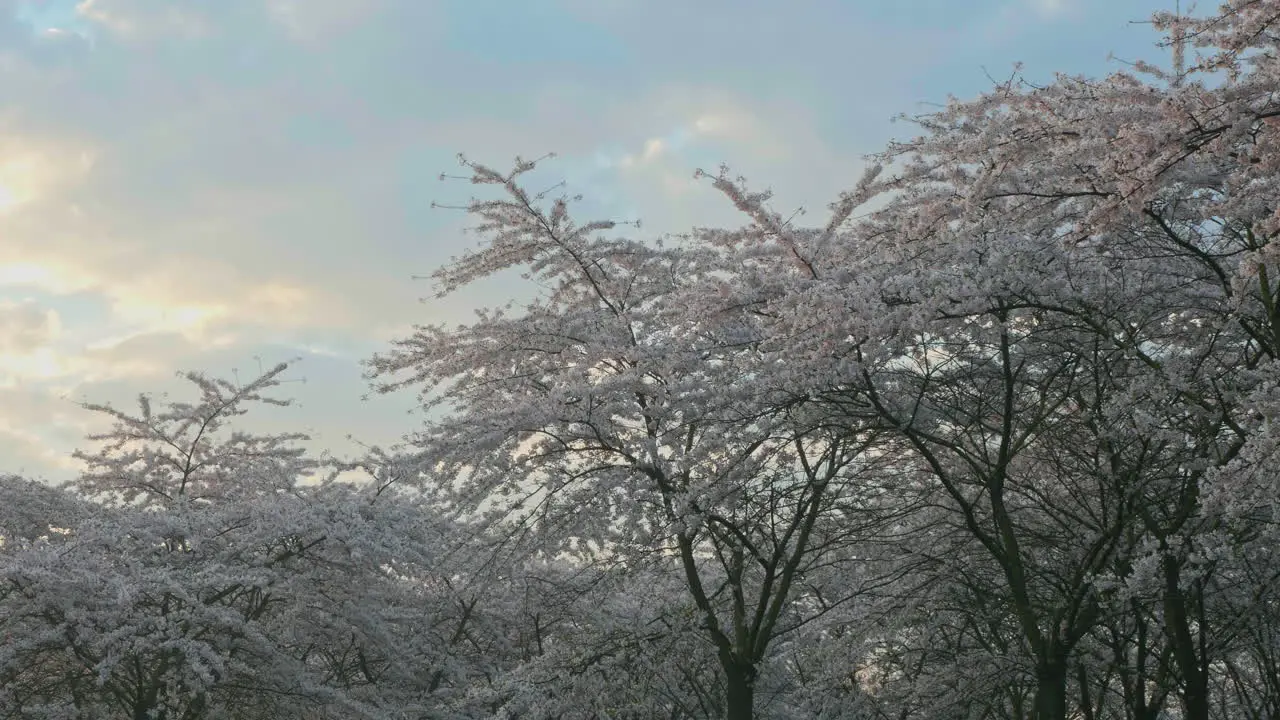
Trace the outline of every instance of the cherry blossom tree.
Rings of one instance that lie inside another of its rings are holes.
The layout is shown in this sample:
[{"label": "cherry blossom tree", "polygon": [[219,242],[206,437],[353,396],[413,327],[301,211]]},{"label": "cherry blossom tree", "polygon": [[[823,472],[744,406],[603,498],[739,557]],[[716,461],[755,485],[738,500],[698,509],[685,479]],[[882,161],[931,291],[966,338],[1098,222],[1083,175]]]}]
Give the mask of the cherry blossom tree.
[{"label": "cherry blossom tree", "polygon": [[[1100,80],[1064,77],[1040,88],[1016,80],[917,120],[926,134],[883,153],[879,160],[897,167],[886,208],[833,236],[790,228],[736,183],[719,180],[755,220],[747,232],[723,235],[752,257],[795,258],[816,277],[811,287],[779,279],[763,295],[764,316],[824,318],[807,341],[792,344],[788,373],[797,391],[828,399],[836,410],[863,424],[869,408],[956,515],[955,521],[995,564],[979,591],[1000,598],[1015,627],[1035,695],[1031,713],[1049,719],[1096,712],[1095,666],[1081,653],[1101,623],[1115,629],[1121,613],[1162,636],[1138,652],[1159,661],[1156,671],[1120,666],[1173,688],[1187,718],[1208,718],[1245,618],[1264,608],[1270,577],[1255,562],[1238,566],[1242,529],[1227,532],[1223,515],[1204,498],[1244,464],[1260,411],[1244,398],[1275,371],[1275,183],[1274,2],[1241,2],[1202,22],[1161,15],[1174,40],[1218,50],[1175,74],[1144,66]],[[1141,715],[1162,703],[1131,681],[1128,697]],[[1199,78],[1206,71],[1226,71],[1224,82]],[[794,338],[787,320],[769,334]],[[759,283],[742,292],[761,296]]]},{"label": "cherry blossom tree", "polygon": [[383,392],[420,384],[426,405],[451,411],[416,437],[426,485],[459,512],[483,515],[497,531],[517,535],[535,552],[593,561],[640,563],[652,556],[671,557],[708,640],[714,645],[725,685],[726,717],[751,718],[755,681],[773,640],[809,618],[795,617],[802,582],[816,585],[837,572],[860,573],[848,546],[878,519],[878,459],[865,453],[875,436],[849,425],[830,427],[784,388],[759,383],[760,362],[782,363],[746,312],[706,314],[720,303],[703,293],[733,270],[716,249],[666,248],[606,235],[613,222],[578,224],[569,217],[569,198],[531,194],[520,182],[537,164],[522,161],[507,175],[464,160],[475,184],[500,188],[506,197],[474,200],[466,209],[478,218],[485,243],[435,274],[443,293],[509,268],[524,267],[546,294],[517,313],[504,309],[482,311],[476,323],[456,328],[424,326],[371,364]]},{"label": "cherry blossom tree", "polygon": [[[196,402],[155,402],[144,395],[135,415],[104,406],[89,406],[116,421],[110,431],[90,437],[98,447],[77,454],[88,466],[71,491],[7,480],[0,567],[0,635],[6,638],[0,656],[0,717],[189,718],[222,717],[416,717],[457,704],[453,688],[465,672],[450,657],[448,638],[460,636],[467,623],[439,553],[458,532],[418,499],[385,485],[390,469],[375,457],[326,469],[298,446],[304,435],[254,435],[229,426],[255,403],[283,404],[268,393],[280,383],[283,365],[244,385],[188,374],[198,393]],[[375,482],[336,482],[331,475],[364,467]]]},{"label": "cherry blossom tree", "polygon": [[[946,713],[973,700],[956,689],[927,693],[912,679],[943,678],[963,657],[972,688],[1004,675],[994,714],[1056,719],[1116,711],[1147,718],[1176,702],[1186,718],[1209,718],[1230,694],[1236,707],[1266,708],[1265,670],[1270,571],[1255,542],[1271,505],[1259,458],[1269,457],[1260,387],[1274,373],[1277,350],[1275,95],[1274,1],[1235,1],[1205,20],[1157,16],[1179,56],[1172,71],[1144,65],[1100,79],[1060,76],[1044,87],[1013,79],[981,96],[914,119],[924,134],[889,148],[861,184],[834,203],[826,224],[806,229],[723,170],[710,179],[748,218],[740,230],[699,229],[670,248],[609,237],[612,223],[574,224],[567,201],[529,193],[519,184],[533,162],[505,175],[467,162],[476,184],[501,187],[507,197],[470,203],[486,243],[435,275],[446,291],[518,266],[547,293],[524,309],[486,311],[473,326],[422,328],[372,365],[385,390],[421,384],[426,402],[452,411],[420,435],[421,460],[435,489],[458,509],[504,523],[541,550],[591,561],[628,552],[680,556],[688,591],[722,662],[729,717],[747,717],[749,692],[785,611],[805,606],[795,578],[837,557],[857,596],[875,583],[926,572],[951,613],[923,612],[906,583],[893,585],[904,614],[864,648],[880,695],[908,685],[917,712]],[[892,526],[903,549],[864,556],[851,550]]]},{"label": "cherry blossom tree", "polygon": [[649,242],[621,237],[620,223],[575,221],[572,197],[533,191],[543,160],[500,172],[464,159],[479,244],[434,273],[443,296],[495,275],[521,271],[535,300],[481,310],[471,324],[422,326],[368,363],[378,390],[418,389],[431,418],[403,450],[375,450],[353,463],[309,457],[300,434],[258,435],[233,427],[247,408],[274,400],[284,365],[245,385],[190,374],[195,402],[140,400],[136,413],[91,405],[115,424],[78,455],[87,471],[67,489],[0,477],[0,717],[757,718],[1262,719],[1280,714],[1280,535],[1277,531],[1280,388],[1280,0],[1229,0],[1203,19],[1162,12],[1154,20],[1175,55],[1170,69],[1140,64],[1098,79],[1062,75],[1037,86],[1016,75],[981,95],[911,119],[920,136],[891,144],[813,228],[725,169],[700,175],[742,213],[743,224]]}]

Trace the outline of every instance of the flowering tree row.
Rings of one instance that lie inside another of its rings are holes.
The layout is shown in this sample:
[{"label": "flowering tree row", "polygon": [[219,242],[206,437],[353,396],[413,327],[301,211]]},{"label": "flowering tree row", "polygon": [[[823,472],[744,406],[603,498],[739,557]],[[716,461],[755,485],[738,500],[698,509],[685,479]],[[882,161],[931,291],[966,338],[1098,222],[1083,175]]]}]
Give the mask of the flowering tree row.
[{"label": "flowering tree row", "polygon": [[225,425],[279,382],[280,367],[246,387],[193,375],[200,402],[111,413],[117,426],[81,456],[89,468],[71,492],[6,480],[0,522],[0,717],[807,718],[1259,719],[1280,716],[1280,430],[1280,0],[1232,0],[1206,18],[1155,17],[1176,55],[1172,70],[1142,65],[1101,79],[1061,76],[1041,87],[1013,78],[981,96],[914,119],[921,136],[888,147],[818,226],[802,227],[728,170],[702,176],[744,214],[742,228],[700,229],[666,243],[629,239],[614,222],[575,220],[571,198],[530,191],[525,183],[545,159],[503,171],[462,159],[479,195],[466,205],[482,242],[435,273],[442,295],[515,268],[540,292],[530,303],[483,309],[472,324],[421,326],[368,363],[378,390],[417,389],[432,418],[403,450],[327,467],[296,450],[300,436],[251,437]]}]

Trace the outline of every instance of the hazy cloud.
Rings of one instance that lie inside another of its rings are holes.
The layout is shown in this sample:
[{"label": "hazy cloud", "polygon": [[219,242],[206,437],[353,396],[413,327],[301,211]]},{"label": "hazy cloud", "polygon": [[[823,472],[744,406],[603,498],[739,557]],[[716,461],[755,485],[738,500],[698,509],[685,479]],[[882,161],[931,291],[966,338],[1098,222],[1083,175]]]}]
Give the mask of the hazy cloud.
[{"label": "hazy cloud", "polygon": [[[877,150],[893,132],[890,116],[985,84],[982,67],[1056,51],[1061,69],[1098,68],[1110,47],[1098,47],[1095,66],[1076,63],[1083,42],[1113,43],[1114,33],[1035,35],[1061,7],[1044,0],[1020,0],[1017,32],[983,35],[976,31],[1007,7],[1002,1],[869,3],[817,0],[781,5],[761,0],[512,3],[505,0],[225,0],[179,3],[157,0],[0,0],[0,362],[1,388],[27,388],[25,403],[0,407],[0,449],[35,443],[21,463],[55,468],[83,428],[69,399],[126,401],[140,390],[174,387],[173,371],[199,367],[221,375],[302,355],[301,382],[290,386],[310,409],[300,415],[337,447],[348,430],[380,443],[414,428],[409,397],[363,404],[359,361],[416,321],[464,321],[474,306],[504,300],[511,284],[482,283],[443,301],[416,302],[432,288],[416,280],[473,241],[460,233],[466,218],[429,204],[467,199],[472,186],[437,181],[459,150],[495,166],[552,150],[560,155],[544,172],[584,195],[583,213],[644,221],[643,235],[739,220],[731,207],[692,171],[726,162],[760,187],[774,187],[780,207],[818,211],[861,174],[863,153]],[[1128,23],[1146,9],[1112,10],[1107,22],[1142,39]]]},{"label": "hazy cloud", "polygon": [[33,301],[16,302],[0,300],[0,353],[21,354],[30,352],[48,344],[58,336],[60,329],[59,317],[55,311],[41,307]]}]

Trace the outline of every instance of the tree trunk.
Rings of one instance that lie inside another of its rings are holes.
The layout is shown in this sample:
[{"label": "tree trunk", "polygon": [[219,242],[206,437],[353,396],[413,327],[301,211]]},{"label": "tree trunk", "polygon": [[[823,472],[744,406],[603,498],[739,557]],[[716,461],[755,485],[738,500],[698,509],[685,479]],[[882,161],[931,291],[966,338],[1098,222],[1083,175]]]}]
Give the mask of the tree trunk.
[{"label": "tree trunk", "polygon": [[1202,672],[1196,671],[1194,678],[1187,679],[1184,697],[1184,703],[1185,719],[1190,720],[1208,720],[1210,707],[1208,693],[1207,679]]},{"label": "tree trunk", "polygon": [[[1180,569],[1173,558],[1166,555],[1163,561],[1165,582],[1164,607],[1164,619],[1167,633],[1173,646],[1173,658],[1183,681],[1182,698],[1186,720],[1209,720],[1209,703],[1207,675],[1203,668],[1207,664],[1201,656],[1191,630],[1186,598],[1181,588]],[[1202,626],[1198,631],[1203,633],[1208,630]]]},{"label": "tree trunk", "polygon": [[1067,720],[1067,668],[1065,663],[1055,659],[1042,662],[1037,668],[1036,673],[1037,684],[1035,698],[1035,720]]},{"label": "tree trunk", "polygon": [[755,669],[753,665],[730,661],[723,664],[726,675],[726,720],[753,720],[754,691]]}]

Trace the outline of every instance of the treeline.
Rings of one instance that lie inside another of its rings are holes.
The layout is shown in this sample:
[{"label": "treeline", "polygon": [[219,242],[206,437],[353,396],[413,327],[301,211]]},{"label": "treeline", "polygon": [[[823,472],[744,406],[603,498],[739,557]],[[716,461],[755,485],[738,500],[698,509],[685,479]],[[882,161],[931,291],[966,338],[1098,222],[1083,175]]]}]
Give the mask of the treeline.
[{"label": "treeline", "polygon": [[686,718],[1262,720],[1280,716],[1280,176],[1280,0],[1232,0],[1210,17],[1155,16],[1175,54],[1173,70],[1142,65],[1099,79],[1060,76],[1044,87],[1015,79],[914,120],[922,135],[887,148],[819,226],[805,227],[726,170],[703,176],[745,215],[740,229],[698,229],[670,243],[630,240],[613,221],[578,222],[568,199],[525,189],[541,162],[518,161],[509,173],[461,159],[473,184],[490,193],[467,204],[483,242],[434,274],[443,294],[515,268],[539,289],[527,305],[486,310],[467,326],[422,326],[368,363],[377,390],[419,390],[432,419],[402,448],[347,462],[307,457],[299,435],[258,436],[234,429],[236,416],[273,397],[283,366],[246,385],[190,374],[198,399],[125,412],[104,406],[115,426],[79,455],[88,469],[66,489],[9,477],[0,484],[0,718]]}]

